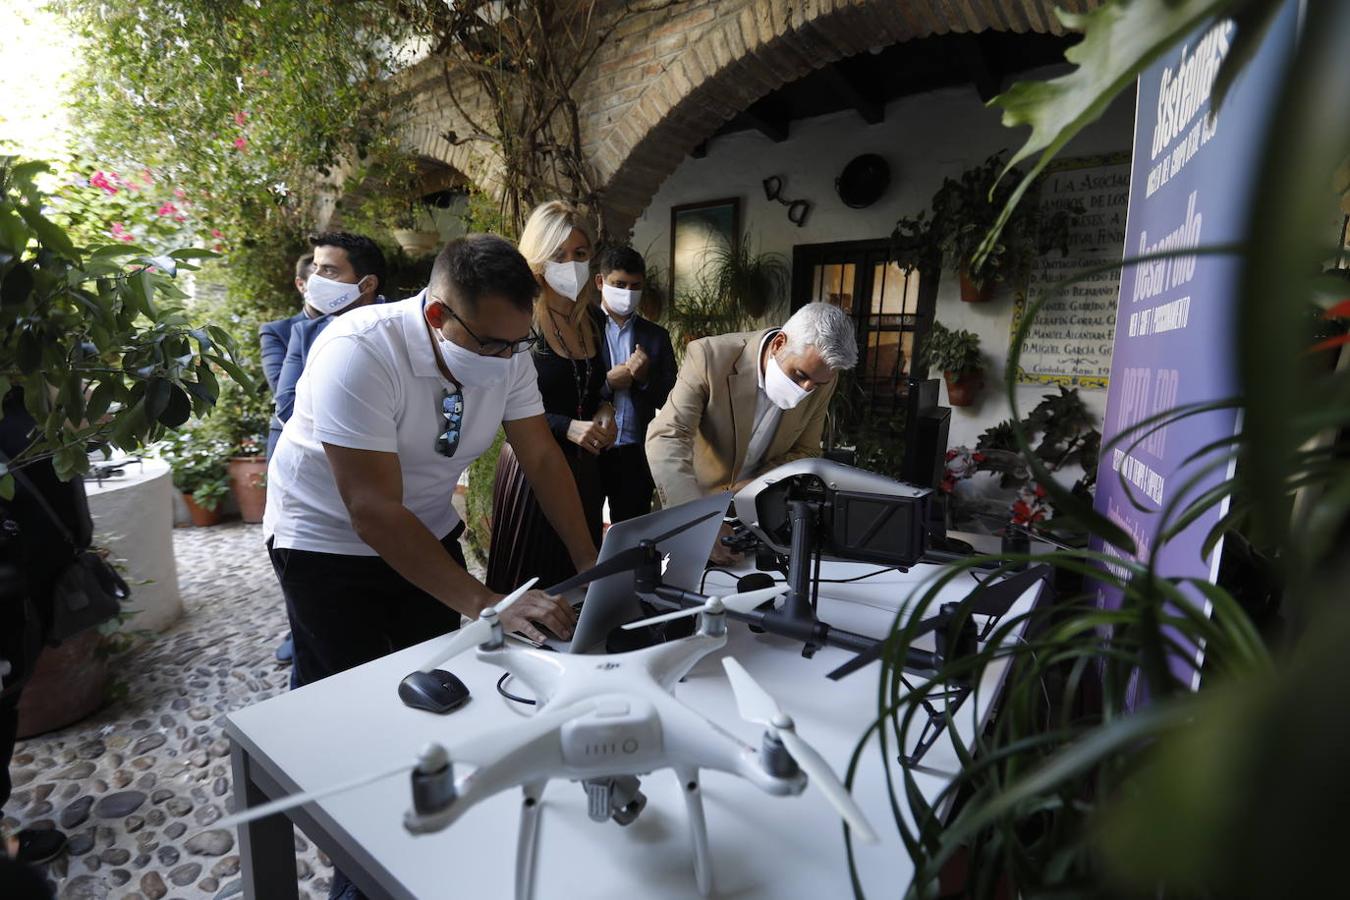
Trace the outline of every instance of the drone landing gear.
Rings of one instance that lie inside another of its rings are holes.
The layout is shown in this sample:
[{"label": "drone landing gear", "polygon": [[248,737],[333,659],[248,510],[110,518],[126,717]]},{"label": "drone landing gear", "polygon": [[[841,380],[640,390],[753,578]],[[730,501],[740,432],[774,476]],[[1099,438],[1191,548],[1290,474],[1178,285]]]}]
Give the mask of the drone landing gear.
[{"label": "drone landing gear", "polygon": [[522,786],[523,796],[519,826],[515,878],[515,900],[529,900],[533,895],[535,859],[539,825],[542,807],[540,798],[548,781],[538,781],[528,783]]},{"label": "drone landing gear", "polygon": [[712,872],[705,817],[697,768],[675,767],[674,772],[679,779],[686,806],[689,821],[694,861],[695,878],[700,895],[707,897],[712,891]]}]

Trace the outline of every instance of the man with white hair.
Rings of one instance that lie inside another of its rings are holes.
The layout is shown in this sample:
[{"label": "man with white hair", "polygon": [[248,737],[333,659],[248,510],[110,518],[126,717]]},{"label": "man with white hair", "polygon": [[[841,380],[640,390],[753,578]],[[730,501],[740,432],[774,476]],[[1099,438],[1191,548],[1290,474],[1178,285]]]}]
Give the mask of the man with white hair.
[{"label": "man with white hair", "polygon": [[[857,362],[857,344],[852,320],[841,308],[827,303],[810,303],[797,310],[783,327],[703,338],[689,343],[675,386],[665,404],[648,427],[645,448],[662,506],[669,508],[717,491],[736,490],[755,476],[801,457],[819,456],[826,413],[839,371],[852,368]],[[719,541],[713,561],[728,561]]]}]

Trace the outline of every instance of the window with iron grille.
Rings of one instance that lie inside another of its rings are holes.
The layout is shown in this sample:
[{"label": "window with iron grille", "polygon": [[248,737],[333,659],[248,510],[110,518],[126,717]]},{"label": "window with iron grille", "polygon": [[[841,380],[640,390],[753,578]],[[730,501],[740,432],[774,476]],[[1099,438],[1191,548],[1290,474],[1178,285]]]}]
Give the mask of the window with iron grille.
[{"label": "window with iron grille", "polygon": [[916,350],[928,333],[933,320],[938,273],[896,260],[891,240],[875,240],[794,246],[793,259],[792,310],[809,302],[824,301],[841,307],[854,318],[859,345],[859,362],[854,374],[858,389],[874,409],[892,411],[903,401],[909,376],[926,377],[926,369],[916,364]]}]

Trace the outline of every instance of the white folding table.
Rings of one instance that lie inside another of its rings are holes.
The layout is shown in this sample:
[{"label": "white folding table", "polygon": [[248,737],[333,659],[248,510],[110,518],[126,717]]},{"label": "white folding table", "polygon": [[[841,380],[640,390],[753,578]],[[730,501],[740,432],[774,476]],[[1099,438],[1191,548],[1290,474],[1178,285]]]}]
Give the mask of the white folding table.
[{"label": "white folding table", "polygon": [[[236,807],[253,806],[296,791],[319,789],[408,761],[430,740],[451,747],[467,736],[507,724],[532,711],[503,699],[494,688],[502,670],[480,663],[470,651],[447,665],[473,692],[467,705],[446,717],[406,708],[395,694],[400,680],[434,653],[442,637],[231,714],[226,729],[232,741]],[[279,900],[296,897],[293,821],[371,898],[470,899],[513,898],[520,791],[507,791],[467,811],[450,829],[429,836],[412,836],[400,824],[411,800],[408,775],[401,775],[239,828],[242,870],[246,896]],[[631,827],[590,821],[582,787],[565,781],[551,781],[543,796],[534,896],[538,898],[697,898],[684,805],[674,773],[660,769],[641,781],[650,803]],[[838,898],[852,894],[841,822],[813,786],[798,798],[775,798],[732,776],[706,771],[703,786],[716,896],[743,898]],[[836,683],[824,676],[852,655],[827,646],[806,660],[799,645],[771,635],[753,635],[743,623],[731,622],[726,649],[702,661],[676,689],[676,697],[750,743],[758,745],[762,730],[740,719],[720,662],[721,653],[734,654],[796,720],[798,730],[843,776],[858,740],[878,714],[878,662]],[[854,780],[853,793],[882,839],[878,846],[853,843],[862,883],[868,896],[896,896],[912,878],[912,866],[895,827],[878,744],[873,737]],[[905,573],[892,571],[849,584],[821,584],[820,617],[832,625],[875,636],[886,634],[897,612],[923,595],[917,587],[943,570],[922,564]],[[1006,663],[987,668],[978,692],[955,716],[962,739],[968,743],[990,715]],[[930,800],[940,793],[959,764],[945,731],[924,759],[918,786]],[[851,578],[880,567],[826,562],[821,579]],[[941,600],[959,600],[976,585],[965,574],[944,590]],[[1012,614],[1031,608],[1037,590],[1031,587],[1014,605]],[[734,580],[712,571],[707,588],[727,589]],[[894,745],[889,763],[898,778]]]}]

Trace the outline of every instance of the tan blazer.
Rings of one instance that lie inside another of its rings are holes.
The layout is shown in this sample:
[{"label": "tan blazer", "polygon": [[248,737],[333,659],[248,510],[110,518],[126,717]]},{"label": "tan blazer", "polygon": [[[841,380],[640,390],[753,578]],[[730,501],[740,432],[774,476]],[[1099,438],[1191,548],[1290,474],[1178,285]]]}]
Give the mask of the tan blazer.
[{"label": "tan blazer", "polygon": [[[767,330],[706,337],[689,344],[675,385],[666,402],[648,427],[645,446],[648,461],[662,505],[667,508],[725,489],[746,477],[741,471],[753,427],[758,388],[758,351]],[[799,458],[820,456],[822,435],[827,409],[837,381],[812,391],[795,409],[785,411],[759,470],[763,472]]]}]

